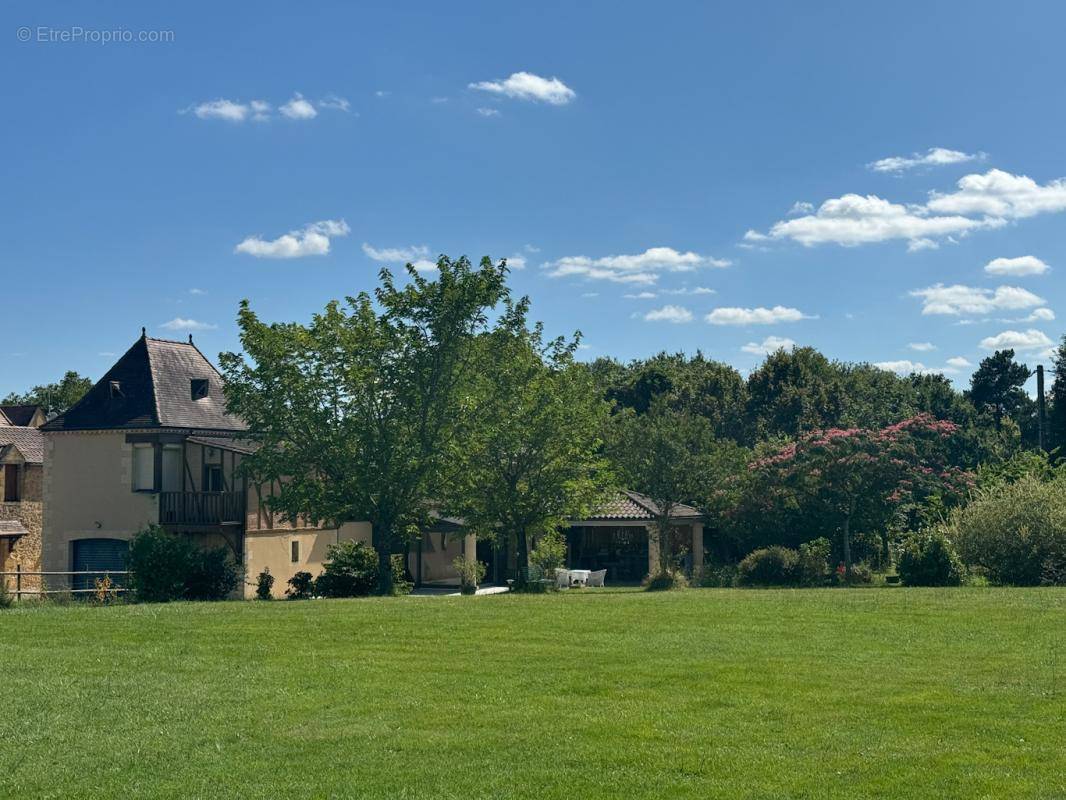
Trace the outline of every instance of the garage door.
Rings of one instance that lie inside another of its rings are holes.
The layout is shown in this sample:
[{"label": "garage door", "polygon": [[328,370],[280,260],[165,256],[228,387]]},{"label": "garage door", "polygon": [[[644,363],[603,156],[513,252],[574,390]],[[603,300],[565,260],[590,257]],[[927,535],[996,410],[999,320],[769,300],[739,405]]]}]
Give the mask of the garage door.
[{"label": "garage door", "polygon": [[[126,559],[128,551],[128,541],[106,538],[94,538],[73,541],[73,572],[94,571],[122,572],[126,570]],[[100,575],[82,575],[74,576],[73,585],[74,589],[87,589],[95,587],[95,579],[104,576]],[[123,585],[125,576],[112,576],[113,583]]]}]

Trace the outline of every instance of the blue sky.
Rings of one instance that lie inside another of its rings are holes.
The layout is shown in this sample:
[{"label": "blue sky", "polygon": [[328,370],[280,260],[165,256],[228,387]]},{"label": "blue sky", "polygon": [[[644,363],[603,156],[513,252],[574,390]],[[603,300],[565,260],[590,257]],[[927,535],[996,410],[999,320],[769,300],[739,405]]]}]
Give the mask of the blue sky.
[{"label": "blue sky", "polygon": [[[1066,105],[1062,101],[1066,5],[1059,3],[728,4],[500,3],[258,4],[253,9],[211,5],[8,3],[0,11],[0,68],[5,76],[0,169],[4,307],[11,316],[0,349],[0,394],[57,378],[68,368],[97,378],[146,326],[152,335],[194,339],[209,356],[238,346],[234,317],[241,297],[268,319],[304,321],[330,299],[373,287],[379,267],[402,256],[432,260],[439,252],[512,258],[514,289],[532,296],[535,314],[553,333],[584,332],[585,356],[641,357],[665,350],[703,351],[746,372],[776,345],[812,344],[833,358],[941,370],[964,384],[977,361],[997,346],[1013,346],[1034,366],[1060,334],[1066,255]],[[142,30],[170,41],[102,41],[105,35],[140,38]]]}]

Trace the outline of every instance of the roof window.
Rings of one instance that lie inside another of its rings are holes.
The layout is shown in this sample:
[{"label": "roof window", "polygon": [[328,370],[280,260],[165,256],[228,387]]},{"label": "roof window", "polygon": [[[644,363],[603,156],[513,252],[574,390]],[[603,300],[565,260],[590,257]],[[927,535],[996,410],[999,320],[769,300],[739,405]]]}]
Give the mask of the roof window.
[{"label": "roof window", "polygon": [[207,379],[192,378],[191,381],[191,398],[194,400],[199,400],[207,398],[209,395],[209,383]]}]

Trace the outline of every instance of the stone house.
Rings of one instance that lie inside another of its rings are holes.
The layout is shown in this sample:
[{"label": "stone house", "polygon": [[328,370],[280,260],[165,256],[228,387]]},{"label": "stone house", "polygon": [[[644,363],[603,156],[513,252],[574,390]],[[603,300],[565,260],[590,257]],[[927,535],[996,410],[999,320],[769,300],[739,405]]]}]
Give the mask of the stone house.
[{"label": "stone house", "polygon": [[[42,495],[44,448],[44,437],[37,427],[10,424],[11,417],[1,411],[5,417],[0,423],[0,572],[14,572],[18,567],[24,571],[35,572],[40,570],[42,534]],[[37,577],[27,577],[22,580],[22,588],[38,588]],[[34,413],[16,416],[17,421],[35,421],[39,418]],[[16,582],[9,576],[6,581],[10,588]]]}]

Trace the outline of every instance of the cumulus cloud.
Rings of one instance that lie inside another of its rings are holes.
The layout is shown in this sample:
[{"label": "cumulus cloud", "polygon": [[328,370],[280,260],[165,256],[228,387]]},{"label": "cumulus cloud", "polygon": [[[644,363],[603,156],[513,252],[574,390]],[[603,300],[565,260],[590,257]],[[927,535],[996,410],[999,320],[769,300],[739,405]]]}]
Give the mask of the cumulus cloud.
[{"label": "cumulus cloud", "polygon": [[995,311],[1024,309],[1045,305],[1044,299],[1020,287],[1000,286],[994,290],[960,285],[946,286],[938,283],[930,287],[910,291],[910,296],[922,298],[923,304],[922,315],[938,315],[983,314]]},{"label": "cumulus cloud", "polygon": [[629,299],[653,299],[658,296],[656,292],[648,291],[643,291],[636,293],[628,293],[623,295],[624,298]]},{"label": "cumulus cloud", "polygon": [[287,118],[295,120],[307,120],[312,119],[317,116],[317,112],[313,105],[297,92],[289,101],[279,107],[280,113]]},{"label": "cumulus cloud", "polygon": [[813,213],[815,211],[815,207],[812,203],[804,201],[796,201],[788,211],[789,216],[805,215]]},{"label": "cumulus cloud", "polygon": [[175,318],[166,322],[161,324],[162,328],[175,331],[186,331],[190,332],[212,330],[217,329],[217,325],[203,322],[192,319],[187,319],[179,317]]},{"label": "cumulus cloud", "polygon": [[873,366],[886,371],[893,372],[899,375],[909,375],[913,373],[925,373],[931,371],[922,363],[904,359],[891,361],[875,362]]},{"label": "cumulus cloud", "polygon": [[1053,347],[1053,341],[1041,331],[1034,329],[1023,331],[1007,330],[999,334],[981,339],[980,347],[990,350],[1012,349],[1020,351],[1046,350]]},{"label": "cumulus cloud", "polygon": [[669,247],[652,247],[640,254],[624,255],[612,255],[594,259],[586,256],[567,256],[546,265],[551,277],[577,276],[592,279],[635,284],[650,284],[656,282],[661,272],[685,272],[710,267],[725,267],[731,264],[730,260],[713,258],[690,251],[681,252]]},{"label": "cumulus cloud", "polygon": [[374,261],[396,264],[410,264],[420,272],[430,272],[438,269],[436,263],[430,260],[430,252],[427,246],[421,245],[393,248],[376,248],[365,242],[361,245],[363,252]]},{"label": "cumulus cloud", "polygon": [[683,307],[675,305],[666,305],[660,308],[652,310],[643,315],[644,321],[664,321],[677,324],[691,322],[693,318],[692,312]]},{"label": "cumulus cloud", "polygon": [[799,321],[799,320],[815,318],[804,314],[798,309],[778,305],[771,308],[759,307],[755,308],[723,307],[715,309],[704,318],[708,323],[718,325],[760,325]]},{"label": "cumulus cloud", "polygon": [[1055,318],[1055,313],[1049,308],[1036,308],[1029,316],[1021,320],[1022,322],[1053,321]]},{"label": "cumulus cloud", "polygon": [[488,117],[499,116],[500,112],[496,109],[484,107],[480,107],[476,109],[478,114],[484,117]]},{"label": "cumulus cloud", "polygon": [[547,79],[532,73],[521,71],[512,74],[507,79],[470,83],[469,88],[488,92],[516,99],[543,102],[554,105],[565,105],[576,98],[576,93],[559,79],[554,77]]},{"label": "cumulus cloud", "polygon": [[935,345],[929,342],[916,342],[914,343],[909,343],[908,347],[912,350],[919,352],[928,352],[936,349]]},{"label": "cumulus cloud", "polygon": [[984,270],[987,274],[1007,276],[1026,276],[1043,274],[1051,268],[1039,258],[1029,255],[1011,258],[1000,257],[992,260],[985,265]]},{"label": "cumulus cloud", "polygon": [[341,111],[346,112],[350,112],[350,103],[347,99],[333,94],[331,94],[320,100],[318,104],[321,108]]},{"label": "cumulus cloud", "polygon": [[691,288],[683,287],[674,289],[662,290],[661,294],[671,295],[694,296],[715,294],[716,290],[706,287],[699,286]]},{"label": "cumulus cloud", "polygon": [[266,240],[258,236],[247,237],[235,247],[235,252],[251,255],[256,257],[286,259],[329,254],[331,237],[344,237],[351,231],[344,220],[325,220],[306,225],[303,229],[291,231],[273,240]]},{"label": "cumulus cloud", "polygon": [[908,157],[899,156],[884,158],[873,162],[867,165],[869,169],[878,172],[900,172],[922,166],[941,166],[972,161],[983,157],[978,154],[968,154],[960,151],[937,147],[933,147],[923,154],[915,153]]},{"label": "cumulus cloud", "polygon": [[519,255],[513,255],[507,258],[506,257],[507,266],[513,270],[523,270],[527,265],[526,257]]},{"label": "cumulus cloud", "polygon": [[220,98],[216,100],[204,102],[193,106],[185,111],[191,111],[198,119],[215,119],[235,123],[239,123],[251,118],[260,118],[265,119],[270,110],[270,105],[264,101],[256,100],[247,103]]},{"label": "cumulus cloud", "polygon": [[960,356],[956,356],[947,359],[946,363],[950,366],[957,369],[972,367],[972,363],[964,357]]},{"label": "cumulus cloud", "polygon": [[790,352],[796,346],[796,342],[789,338],[774,336],[768,336],[761,342],[748,342],[740,348],[742,352],[758,355],[768,355],[782,349]]},{"label": "cumulus cloud", "polygon": [[1066,179],[1053,180],[1043,185],[1024,175],[1016,175],[997,169],[993,169],[983,174],[966,175],[957,182],[957,191],[945,194],[933,192],[926,206],[932,213],[983,215],[994,218],[1009,219],[1020,219],[1043,213],[1054,213],[1066,210]]}]

